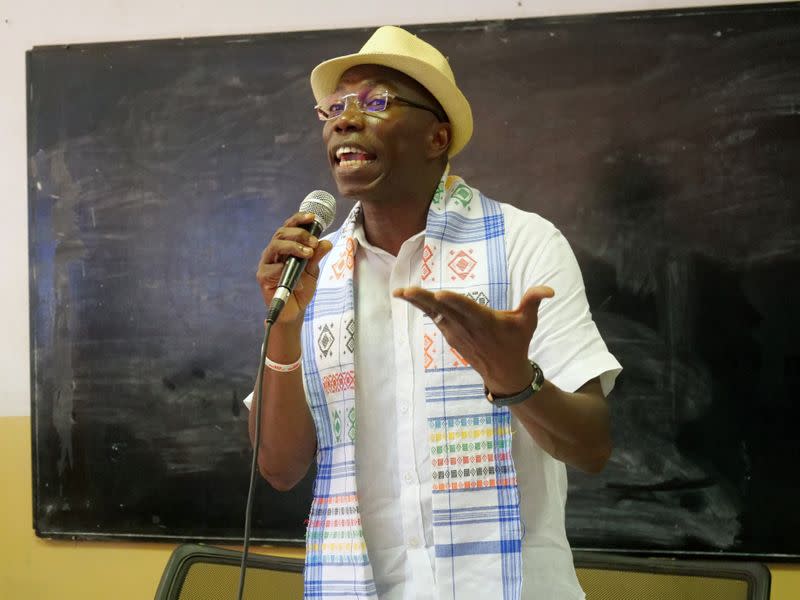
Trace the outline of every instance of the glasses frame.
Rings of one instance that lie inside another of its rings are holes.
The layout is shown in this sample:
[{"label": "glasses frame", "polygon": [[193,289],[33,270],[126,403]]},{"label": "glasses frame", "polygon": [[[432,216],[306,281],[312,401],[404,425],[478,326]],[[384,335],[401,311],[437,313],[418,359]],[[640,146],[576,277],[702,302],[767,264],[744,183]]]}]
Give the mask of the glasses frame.
[{"label": "glasses frame", "polygon": [[[360,112],[364,114],[371,115],[382,113],[387,111],[391,103],[394,102],[430,112],[436,117],[439,122],[448,122],[447,118],[441,111],[392,93],[387,90],[383,90],[373,96],[369,93],[359,92],[355,92],[343,95],[338,99],[345,105],[340,113],[330,116],[326,115],[320,104],[315,104],[314,109],[319,119],[324,122],[336,119],[346,112],[349,104],[352,101]],[[380,110],[370,110],[363,108],[361,96],[373,98],[381,96],[385,98],[385,107]]]}]

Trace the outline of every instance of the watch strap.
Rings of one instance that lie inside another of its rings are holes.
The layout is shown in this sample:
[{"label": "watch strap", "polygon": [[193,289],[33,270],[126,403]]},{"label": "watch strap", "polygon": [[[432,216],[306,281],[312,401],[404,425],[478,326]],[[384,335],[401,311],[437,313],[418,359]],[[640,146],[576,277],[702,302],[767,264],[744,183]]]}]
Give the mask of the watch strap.
[{"label": "watch strap", "polygon": [[496,406],[509,406],[523,402],[540,390],[544,382],[544,376],[540,367],[534,361],[529,361],[534,371],[532,382],[521,391],[515,394],[507,396],[501,396],[492,394],[487,388],[484,388],[484,392],[488,401]]}]

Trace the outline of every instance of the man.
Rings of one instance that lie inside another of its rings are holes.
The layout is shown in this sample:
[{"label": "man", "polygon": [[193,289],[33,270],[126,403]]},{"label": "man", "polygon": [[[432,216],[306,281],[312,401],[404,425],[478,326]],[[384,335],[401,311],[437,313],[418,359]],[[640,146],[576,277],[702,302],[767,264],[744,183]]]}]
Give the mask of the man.
[{"label": "man", "polygon": [[306,597],[406,599],[437,598],[582,598],[565,533],[566,463],[593,473],[602,469],[611,451],[606,395],[620,369],[591,321],[579,268],[567,243],[550,222],[488,199],[449,172],[449,160],[470,140],[472,113],[444,57],[436,49],[399,28],[383,27],[376,31],[359,53],[326,61],[313,70],[311,80],[332,172],[341,195],[359,202],[341,228],[328,239],[317,240],[300,227],[314,217],[296,213],[280,227],[261,256],[257,276],[266,305],[270,303],[287,255],[310,258],[302,279],[271,332],[263,389],[260,471],[272,486],[283,491],[299,482],[316,456],[317,475],[307,537],[305,587]]}]

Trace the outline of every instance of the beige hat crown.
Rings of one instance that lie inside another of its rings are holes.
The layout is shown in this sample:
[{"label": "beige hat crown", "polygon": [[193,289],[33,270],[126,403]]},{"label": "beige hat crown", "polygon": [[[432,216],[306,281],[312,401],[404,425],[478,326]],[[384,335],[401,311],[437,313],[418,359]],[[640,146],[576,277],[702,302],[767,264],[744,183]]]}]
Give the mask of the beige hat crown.
[{"label": "beige hat crown", "polygon": [[358,53],[331,59],[320,64],[311,72],[311,86],[317,102],[335,90],[343,73],[354,65],[373,64],[389,67],[404,73],[423,85],[439,102],[447,115],[452,127],[452,138],[448,153],[449,157],[456,155],[467,143],[472,135],[473,123],[470,105],[456,84],[455,78],[446,58],[434,47],[403,29],[392,26],[384,26],[376,30]]}]

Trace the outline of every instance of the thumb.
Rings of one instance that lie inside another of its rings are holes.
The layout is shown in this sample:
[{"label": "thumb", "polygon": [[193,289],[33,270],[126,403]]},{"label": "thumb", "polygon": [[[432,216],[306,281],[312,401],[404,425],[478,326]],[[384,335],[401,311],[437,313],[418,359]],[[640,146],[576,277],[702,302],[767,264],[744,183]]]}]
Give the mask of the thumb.
[{"label": "thumb", "polygon": [[548,286],[535,286],[528,289],[523,296],[515,312],[520,313],[528,323],[535,323],[538,317],[538,311],[542,300],[554,297],[555,293],[553,289]]},{"label": "thumb", "polygon": [[319,273],[319,264],[322,259],[333,247],[332,243],[328,240],[321,240],[318,245],[313,256],[308,261],[305,271],[314,278],[318,277]]}]

